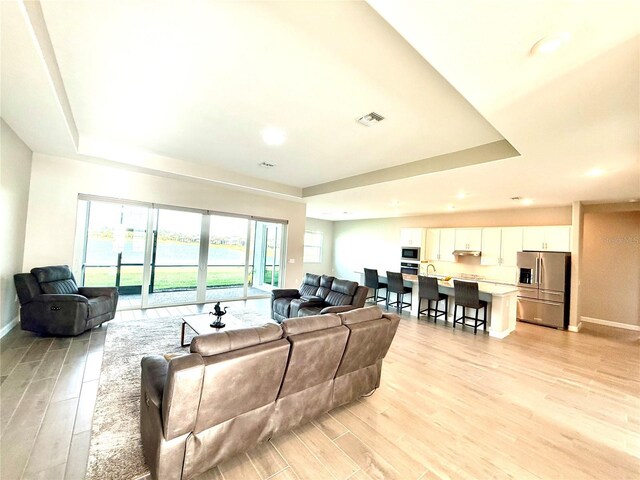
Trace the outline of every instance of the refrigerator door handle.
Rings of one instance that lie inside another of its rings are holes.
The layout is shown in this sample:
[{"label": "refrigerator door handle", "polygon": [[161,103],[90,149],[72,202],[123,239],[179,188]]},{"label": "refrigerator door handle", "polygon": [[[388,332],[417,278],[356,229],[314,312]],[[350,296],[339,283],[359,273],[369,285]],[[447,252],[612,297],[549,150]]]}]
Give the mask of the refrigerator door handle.
[{"label": "refrigerator door handle", "polygon": [[540,274],[541,264],[541,260],[539,256],[536,259],[536,269],[535,282],[537,287],[539,288],[540,283],[540,279],[541,275]]}]

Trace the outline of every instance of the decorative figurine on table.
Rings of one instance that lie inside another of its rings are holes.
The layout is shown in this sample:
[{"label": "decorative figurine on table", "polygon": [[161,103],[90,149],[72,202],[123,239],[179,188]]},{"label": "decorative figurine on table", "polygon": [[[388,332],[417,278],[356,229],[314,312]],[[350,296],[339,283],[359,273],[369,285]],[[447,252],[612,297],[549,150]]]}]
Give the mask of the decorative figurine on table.
[{"label": "decorative figurine on table", "polygon": [[223,311],[220,306],[220,302],[217,302],[214,307],[214,312],[209,312],[210,315],[214,315],[216,316],[216,320],[210,324],[211,327],[220,329],[225,327],[225,324],[221,322],[221,317],[225,315],[227,313],[226,311],[228,307],[225,306]]}]

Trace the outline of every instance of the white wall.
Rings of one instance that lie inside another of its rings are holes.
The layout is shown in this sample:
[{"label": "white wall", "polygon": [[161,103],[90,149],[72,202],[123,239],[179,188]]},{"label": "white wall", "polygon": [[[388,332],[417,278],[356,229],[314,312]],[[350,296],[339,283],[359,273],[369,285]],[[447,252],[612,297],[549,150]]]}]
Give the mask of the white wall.
[{"label": "white wall", "polygon": [[319,232],[323,234],[322,257],[321,263],[304,263],[303,270],[306,273],[333,275],[334,271],[333,246],[334,242],[334,222],[325,220],[310,218],[306,218],[305,231]]},{"label": "white wall", "polygon": [[32,171],[23,268],[27,270],[36,266],[73,263],[77,202],[77,198],[80,193],[116,198],[211,210],[277,219],[288,220],[286,259],[294,259],[295,263],[286,265],[285,286],[293,288],[298,286],[302,276],[302,259],[306,204],[299,202],[286,200],[200,182],[152,175],[65,158],[34,153]]},{"label": "white wall", "polygon": [[[336,276],[360,281],[360,274],[354,273],[365,268],[377,268],[380,274],[386,270],[399,271],[400,265],[400,229],[406,227],[423,227],[430,228],[511,226],[532,225],[571,225],[571,207],[558,207],[556,208],[536,208],[457,213],[381,219],[334,222],[334,270]],[[491,278],[506,280],[511,278],[513,271],[500,267],[486,267],[472,264],[474,260],[462,260],[466,263],[449,263],[441,262],[437,265],[438,273],[453,274],[460,271],[479,274]]]},{"label": "white wall", "polygon": [[13,274],[22,272],[26,223],[27,219],[27,209],[32,161],[32,152],[4,121],[0,118],[0,182],[1,186],[0,209],[0,243],[2,250],[2,259],[0,263],[0,335],[6,333],[17,316],[19,309],[13,279]]}]

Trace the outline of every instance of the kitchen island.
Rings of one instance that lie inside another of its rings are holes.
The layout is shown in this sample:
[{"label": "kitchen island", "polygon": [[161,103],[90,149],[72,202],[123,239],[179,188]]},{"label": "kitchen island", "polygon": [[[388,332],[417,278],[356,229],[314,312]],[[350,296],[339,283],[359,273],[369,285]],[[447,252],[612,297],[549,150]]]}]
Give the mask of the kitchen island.
[{"label": "kitchen island", "polygon": [[[516,322],[517,290],[516,286],[479,281],[478,284],[480,300],[487,301],[487,328],[490,336],[501,339],[506,337],[516,329]],[[454,306],[454,292],[453,279],[446,281],[439,279],[438,284],[439,292],[448,295],[448,316],[447,321],[453,322]],[[403,274],[404,284],[412,288],[412,304],[410,312],[413,316],[418,316],[418,275]],[[361,284],[364,284],[364,272],[355,272],[361,274]],[[386,276],[380,275],[380,280],[386,282]],[[391,299],[395,301],[395,294],[391,294]],[[426,299],[423,305],[426,309]],[[480,312],[481,317],[485,312]],[[461,307],[458,312],[461,314]],[[460,279],[465,281],[469,279]]]}]

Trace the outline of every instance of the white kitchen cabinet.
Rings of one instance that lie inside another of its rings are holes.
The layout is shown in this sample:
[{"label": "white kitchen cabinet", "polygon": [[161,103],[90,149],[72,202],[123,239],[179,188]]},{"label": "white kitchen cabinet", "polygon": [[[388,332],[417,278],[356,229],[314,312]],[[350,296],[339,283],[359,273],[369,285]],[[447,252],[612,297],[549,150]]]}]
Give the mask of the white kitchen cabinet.
[{"label": "white kitchen cabinet", "polygon": [[545,236],[545,249],[550,251],[571,252],[571,226],[554,226],[552,227],[546,227]]},{"label": "white kitchen cabinet", "polygon": [[455,262],[455,256],[452,254],[455,249],[455,229],[440,229],[440,237],[439,260],[444,261]]},{"label": "white kitchen cabinet", "polygon": [[501,249],[502,229],[498,227],[499,228],[482,228],[482,248],[481,250],[482,254],[480,260],[482,265],[500,265],[501,255]]},{"label": "white kitchen cabinet", "polygon": [[426,233],[425,250],[425,254],[422,260],[431,262],[436,261],[442,261],[455,262],[455,257],[452,252],[455,248],[455,229],[428,229]]},{"label": "white kitchen cabinet", "polygon": [[523,249],[527,250],[554,251],[569,252],[571,248],[570,242],[571,238],[571,226],[542,226],[540,227],[525,227],[523,230]]},{"label": "white kitchen cabinet", "polygon": [[423,247],[425,236],[425,228],[401,228],[400,231],[401,247]]},{"label": "white kitchen cabinet", "polygon": [[501,256],[500,265],[505,266],[517,266],[517,253],[523,250],[523,227],[507,227],[501,229]]},{"label": "white kitchen cabinet", "polygon": [[455,229],[455,250],[474,250],[478,251],[481,250],[482,234],[482,229]]},{"label": "white kitchen cabinet", "polygon": [[424,260],[431,262],[439,260],[440,246],[440,229],[428,229],[426,233],[426,242],[424,256]]},{"label": "white kitchen cabinet", "polygon": [[495,228],[486,228],[482,229],[482,248],[481,265],[488,265],[516,266],[517,252],[522,250],[522,227],[507,227],[503,228],[497,227]]}]

